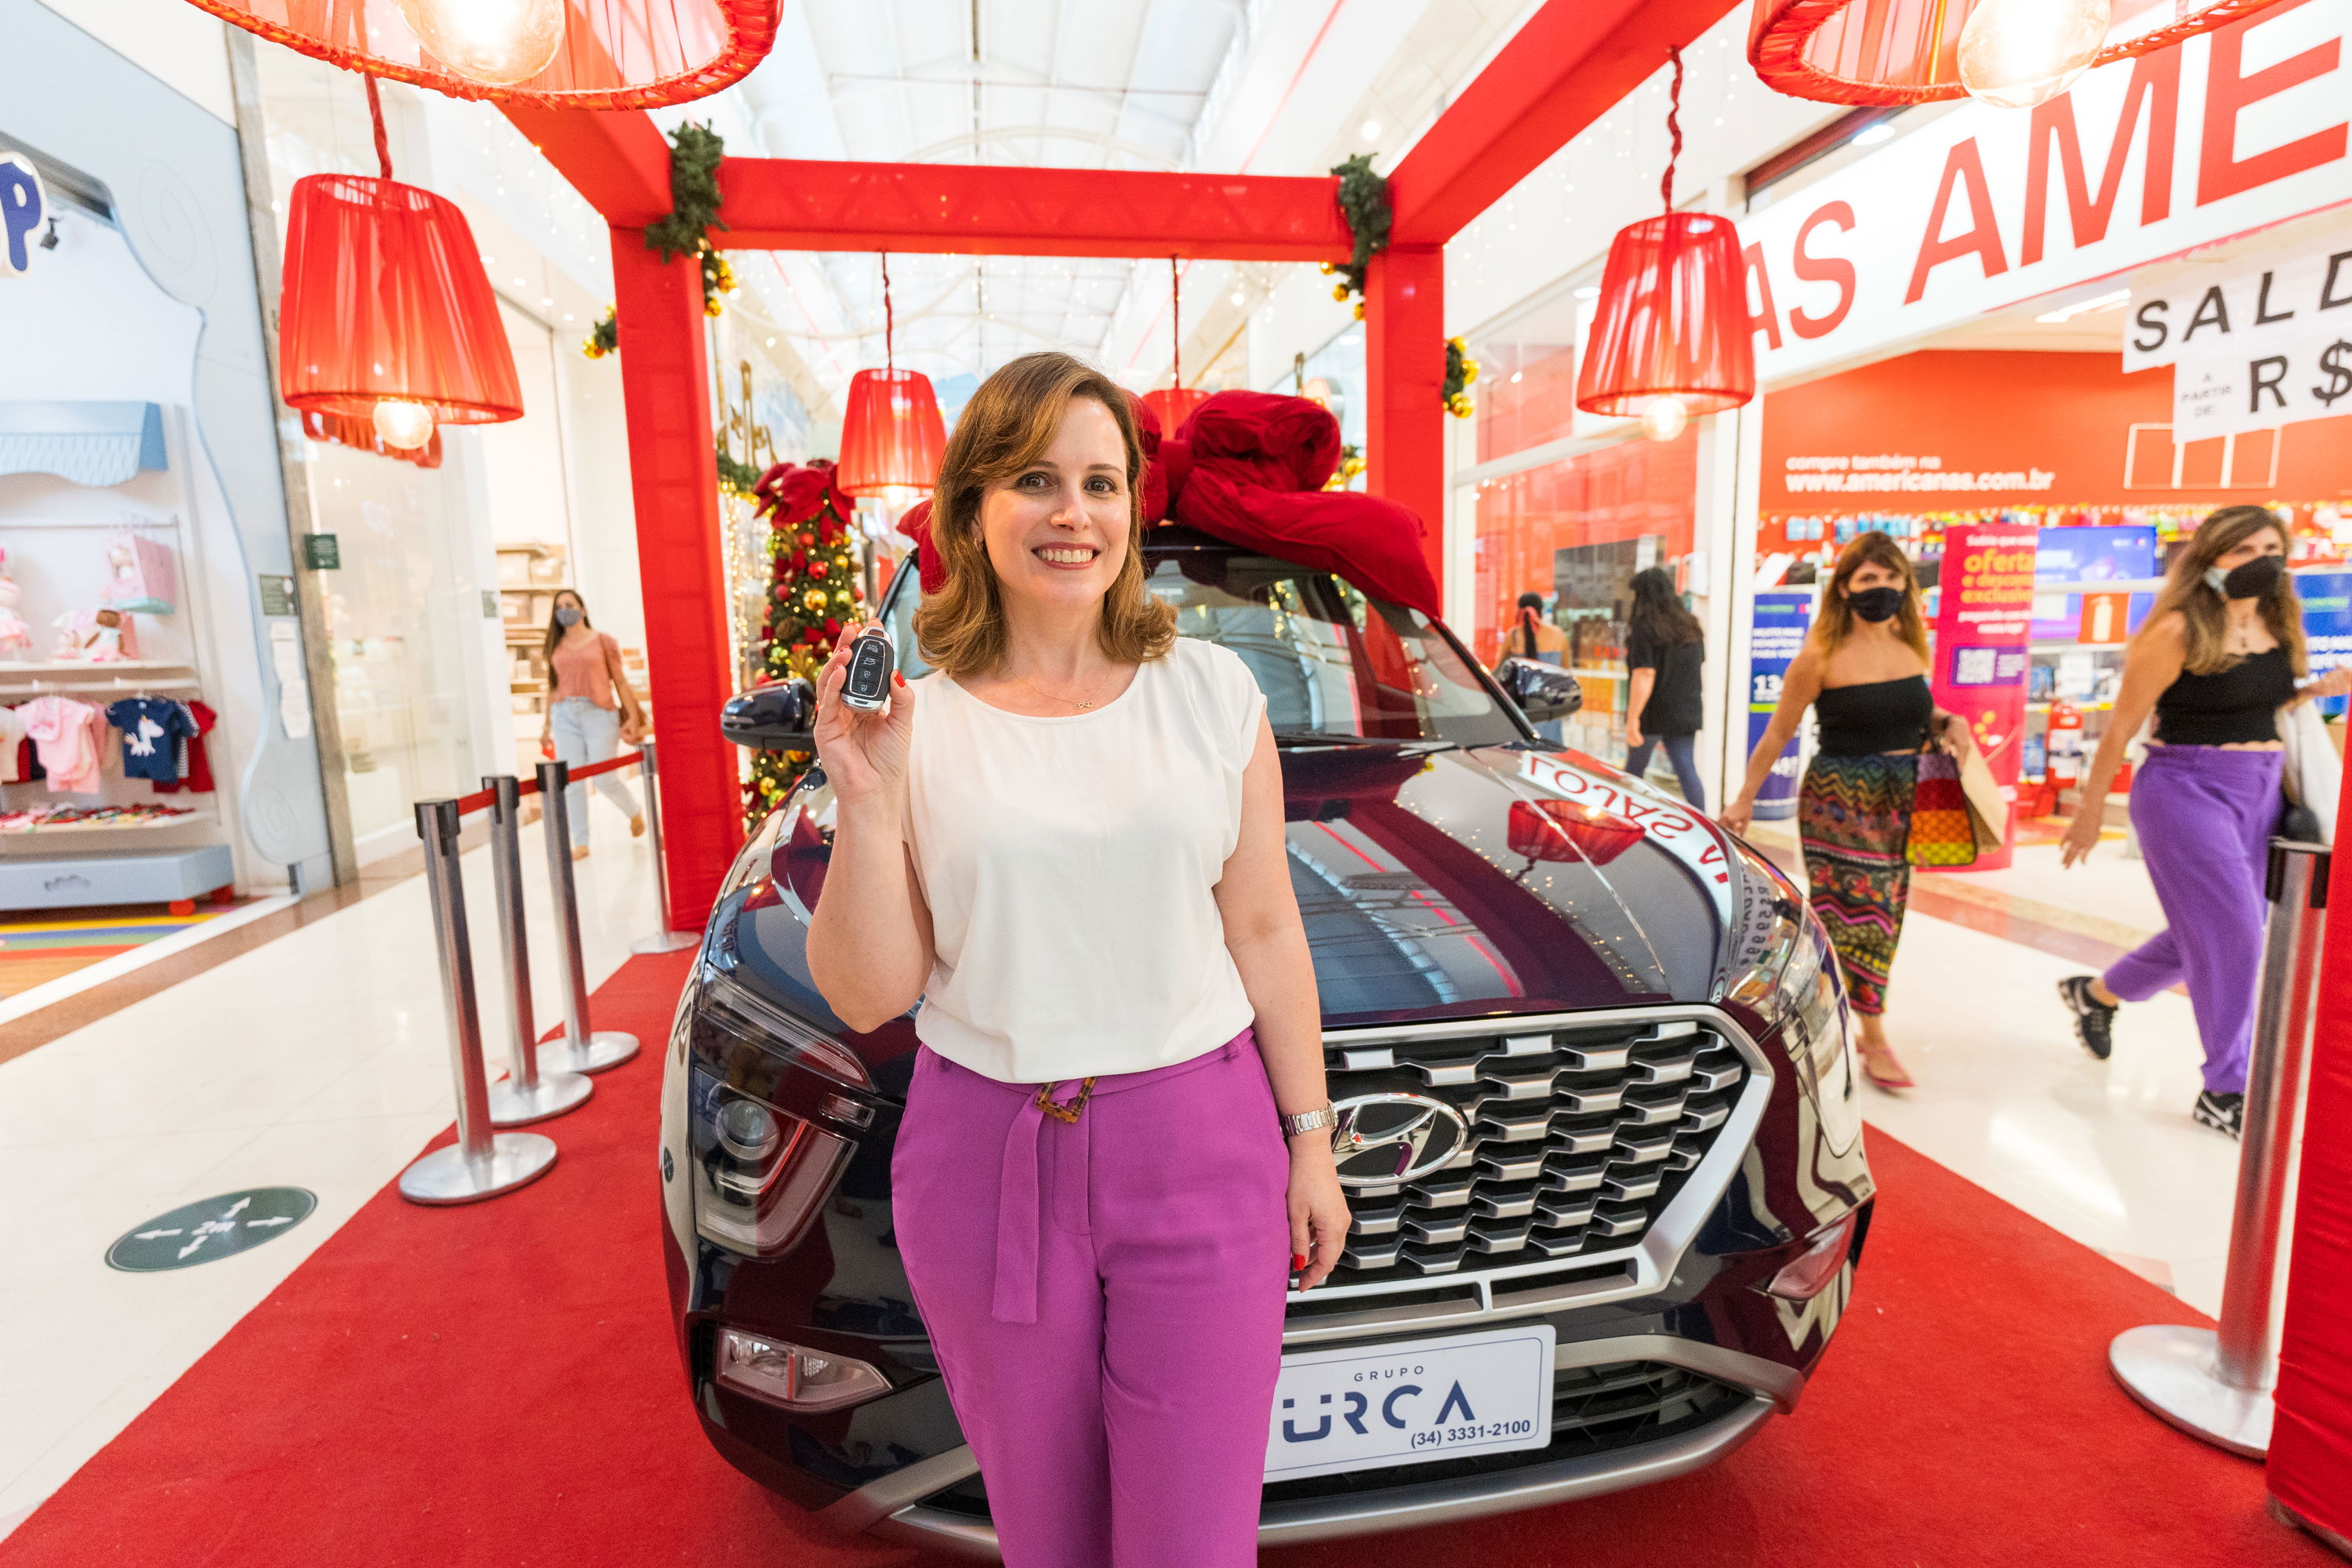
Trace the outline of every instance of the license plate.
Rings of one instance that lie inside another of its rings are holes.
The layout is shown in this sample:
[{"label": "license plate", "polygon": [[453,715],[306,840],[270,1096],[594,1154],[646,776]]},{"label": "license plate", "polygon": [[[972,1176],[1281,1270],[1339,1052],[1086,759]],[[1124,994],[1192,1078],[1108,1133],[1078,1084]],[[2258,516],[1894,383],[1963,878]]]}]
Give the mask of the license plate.
[{"label": "license plate", "polygon": [[1546,1322],[1461,1336],[1360,1348],[1305,1351],[1285,1356],[1277,1385],[1264,1476],[1272,1481],[1481,1453],[1542,1447],[1549,1443],[1556,1331]]}]

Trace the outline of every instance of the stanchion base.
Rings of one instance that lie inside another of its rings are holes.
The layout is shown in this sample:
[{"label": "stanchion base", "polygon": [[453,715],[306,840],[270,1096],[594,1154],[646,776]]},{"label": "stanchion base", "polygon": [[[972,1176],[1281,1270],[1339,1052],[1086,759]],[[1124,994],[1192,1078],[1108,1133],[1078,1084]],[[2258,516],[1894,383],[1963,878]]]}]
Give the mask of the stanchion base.
[{"label": "stanchion base", "polygon": [[2268,1511],[2273,1519],[2280,1523],[2306,1532],[2347,1559],[2352,1559],[2352,1540],[2306,1518],[2283,1502],[2274,1495],[2268,1499]]},{"label": "stanchion base", "polygon": [[560,1035],[540,1046],[539,1063],[542,1073],[598,1073],[618,1066],[633,1058],[640,1051],[639,1040],[633,1035],[617,1031],[592,1030],[584,1051],[575,1049],[568,1035]]},{"label": "stanchion base", "polygon": [[495,1134],[491,1157],[468,1162],[458,1144],[446,1145],[421,1157],[404,1171],[397,1183],[402,1195],[409,1201],[428,1205],[459,1205],[490,1198],[529,1184],[550,1169],[557,1157],[557,1145],[546,1136],[526,1133]]},{"label": "stanchion base", "polygon": [[635,940],[629,945],[632,953],[647,954],[679,951],[698,945],[700,939],[698,935],[678,931],[666,931]]},{"label": "stanchion base", "polygon": [[488,1096],[492,1125],[498,1127],[523,1125],[565,1114],[587,1100],[594,1090],[592,1080],[577,1073],[542,1070],[538,1084],[526,1091],[511,1079],[489,1086]]},{"label": "stanchion base", "polygon": [[2238,1390],[2221,1382],[2215,1373],[2217,1341],[2214,1331],[2180,1325],[2148,1325],[2124,1331],[2110,1343],[2110,1368],[2126,1391],[2149,1412],[2179,1429],[2235,1454],[2260,1460],[2265,1457],[2272,1432],[2273,1408],[2271,1392]]}]

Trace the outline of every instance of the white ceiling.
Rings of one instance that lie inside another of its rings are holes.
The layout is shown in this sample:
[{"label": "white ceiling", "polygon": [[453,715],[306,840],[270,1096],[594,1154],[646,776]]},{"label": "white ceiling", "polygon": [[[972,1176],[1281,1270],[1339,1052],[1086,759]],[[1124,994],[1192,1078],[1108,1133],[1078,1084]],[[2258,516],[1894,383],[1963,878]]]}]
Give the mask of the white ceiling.
[{"label": "white ceiling", "polygon": [[[1534,7],[1535,0],[790,0],[772,58],[735,89],[657,118],[709,120],[735,151],[804,159],[1317,174],[1355,150],[1381,153],[1384,168]],[[1168,262],[906,255],[889,260],[897,362],[932,375],[945,395],[1022,353],[1054,345],[1092,354],[1135,387],[1167,384],[1170,360]],[[884,363],[881,266],[871,254],[736,253],[749,308],[792,345],[816,380],[836,393],[854,371]],[[1284,268],[1187,262],[1182,315],[1186,382],[1241,361],[1240,329],[1283,279]]]}]

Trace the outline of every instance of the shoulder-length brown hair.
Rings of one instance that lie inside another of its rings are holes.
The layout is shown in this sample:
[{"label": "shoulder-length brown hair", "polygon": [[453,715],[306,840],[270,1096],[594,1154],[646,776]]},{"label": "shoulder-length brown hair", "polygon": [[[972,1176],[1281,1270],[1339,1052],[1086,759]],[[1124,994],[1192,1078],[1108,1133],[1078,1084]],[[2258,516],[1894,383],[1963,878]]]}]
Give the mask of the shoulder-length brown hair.
[{"label": "shoulder-length brown hair", "polygon": [[[2216,673],[2240,661],[2227,647],[2228,616],[2225,596],[2204,581],[2205,574],[2223,555],[2266,528],[2279,534],[2284,548],[2292,548],[2286,529],[2268,508],[2240,504],[2214,510],[2175,556],[2148,618],[2150,623],[2174,610],[2182,613],[2186,628],[2185,671],[2200,676]],[[2290,574],[2283,574],[2278,586],[2263,606],[2263,619],[2279,644],[2288,648],[2291,663],[2298,678],[2308,672],[2300,600]]]},{"label": "shoulder-length brown hair", "polygon": [[1140,550],[1142,452],[1133,411],[1125,392],[1102,373],[1066,353],[1049,351],[1023,355],[989,376],[966,405],[947,444],[932,500],[931,541],[946,572],[944,585],[918,607],[912,624],[924,659],[953,679],[994,668],[1004,655],[1006,635],[998,578],[988,556],[979,514],[986,489],[1011,480],[1041,458],[1053,443],[1072,398],[1086,397],[1103,405],[1118,424],[1123,442],[1129,524],[1122,559],[1102,605],[1097,640],[1107,657],[1122,663],[1139,663],[1164,657],[1175,639],[1174,609],[1147,592]]},{"label": "shoulder-length brown hair", "polygon": [[1905,597],[1897,616],[1897,635],[1927,663],[1929,652],[1920,595],[1912,562],[1896,542],[1884,531],[1874,530],[1858,535],[1842,551],[1832,570],[1811,636],[1826,658],[1833,655],[1853,632],[1856,618],[1843,593],[1851,579],[1865,566],[1877,565],[1896,574]]}]

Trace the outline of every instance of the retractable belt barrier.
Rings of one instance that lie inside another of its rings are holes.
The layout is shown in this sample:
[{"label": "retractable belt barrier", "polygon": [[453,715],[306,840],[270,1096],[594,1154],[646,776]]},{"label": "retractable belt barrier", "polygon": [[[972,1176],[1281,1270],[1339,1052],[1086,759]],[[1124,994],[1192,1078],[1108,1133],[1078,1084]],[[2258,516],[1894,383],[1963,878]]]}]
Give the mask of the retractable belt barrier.
[{"label": "retractable belt barrier", "polygon": [[2270,1446],[2278,1359],[2273,1322],[2284,1204],[2291,1178],[2316,1009],[2331,853],[2327,846],[2274,838],[2271,843],[2265,890],[2270,904],[2249,1073],[2242,1110],[2241,1158],[2221,1309],[2215,1331],[2179,1325],[2148,1325],[2124,1331],[2110,1344],[2110,1367],[2127,1393],[2158,1418],[2229,1451],[2261,1459]]},{"label": "retractable belt barrier", "polygon": [[[552,1165],[558,1152],[553,1141],[540,1134],[495,1131],[558,1117],[583,1103],[593,1091],[588,1076],[622,1064],[638,1053],[639,1042],[632,1034],[592,1029],[569,829],[567,786],[590,777],[635,765],[642,772],[661,919],[656,934],[631,944],[633,952],[666,952],[691,945],[696,938],[667,930],[667,889],[662,854],[654,742],[646,740],[633,752],[574,769],[561,761],[540,763],[533,780],[494,774],[473,795],[415,802],[416,828],[423,843],[457,1105],[457,1141],[414,1161],[398,1180],[402,1196],[424,1205],[454,1205],[483,1200],[528,1184]],[[492,870],[509,1003],[509,1077],[495,1087],[488,1082],[460,868],[459,841],[465,815],[488,810]],[[541,1047],[533,1015],[520,846],[520,800],[534,793],[541,797],[565,1020],[561,1037]]]}]

